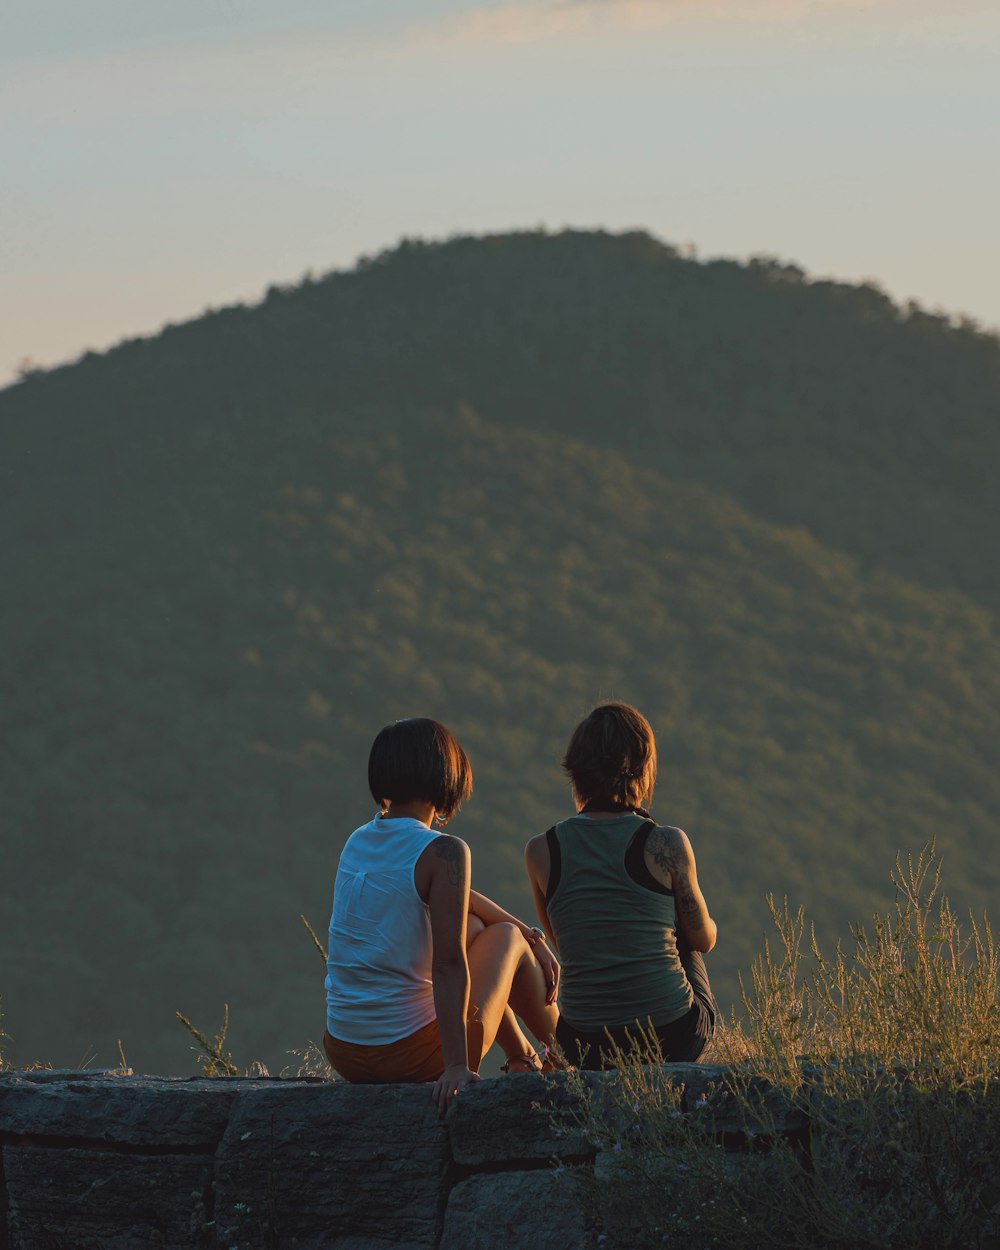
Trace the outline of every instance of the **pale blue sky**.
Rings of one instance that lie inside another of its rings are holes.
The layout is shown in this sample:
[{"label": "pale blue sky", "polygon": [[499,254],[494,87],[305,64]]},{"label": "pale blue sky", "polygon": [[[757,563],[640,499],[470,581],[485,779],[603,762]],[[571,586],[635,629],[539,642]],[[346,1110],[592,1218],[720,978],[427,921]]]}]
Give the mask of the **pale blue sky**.
[{"label": "pale blue sky", "polygon": [[340,266],[409,235],[431,236],[537,226],[641,227],[707,255],[778,254],[822,275],[877,280],[892,294],[1000,325],[1000,7],[991,0],[538,0],[491,4],[444,0],[6,0],[0,13],[0,384],[23,356],[48,364],[238,299],[256,299],[267,285]]}]

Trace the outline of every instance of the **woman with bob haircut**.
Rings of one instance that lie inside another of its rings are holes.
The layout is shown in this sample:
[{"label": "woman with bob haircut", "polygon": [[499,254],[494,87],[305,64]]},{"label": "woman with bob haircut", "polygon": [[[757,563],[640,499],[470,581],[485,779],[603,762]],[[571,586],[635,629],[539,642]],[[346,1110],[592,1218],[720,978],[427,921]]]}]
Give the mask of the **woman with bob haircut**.
[{"label": "woman with bob haircut", "polygon": [[[445,826],[472,792],[472,770],[466,753],[448,729],[433,719],[400,719],[379,732],[371,749],[368,768],[369,787],[380,812],[349,836],[341,854],[336,879],[328,949],[326,1055],[332,1067],[349,1082],[434,1082],[432,1095],[441,1115],[463,1087],[476,1080],[482,1057],[496,1039],[507,1054],[506,1071],[533,1071],[543,1067],[554,1036],[559,969],[541,930],[524,924],[470,887],[470,851],[463,841],[432,826]],[[513,1013],[519,1014],[542,1046],[541,1056],[533,1052]]]},{"label": "woman with bob haircut", "polygon": [[628,704],[609,702],[598,705],[573,731],[562,762],[572,786],[578,813],[527,842],[526,864],[541,925],[550,938],[562,964],[557,1042],[569,1061],[590,1070],[609,1065],[612,1049],[647,1051],[655,1038],[665,1061],[696,1061],[712,1036],[717,1012],[702,956],[714,947],[718,930],[699,887],[691,842],[681,828],[657,825],[646,810],[656,781],[657,761],[654,735],[646,718]]}]

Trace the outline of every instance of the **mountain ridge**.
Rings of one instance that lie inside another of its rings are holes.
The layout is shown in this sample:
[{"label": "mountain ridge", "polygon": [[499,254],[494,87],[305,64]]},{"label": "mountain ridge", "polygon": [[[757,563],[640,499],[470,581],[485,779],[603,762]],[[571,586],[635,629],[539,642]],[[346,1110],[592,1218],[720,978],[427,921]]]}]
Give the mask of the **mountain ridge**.
[{"label": "mountain ridge", "polygon": [[[449,722],[472,753],[478,792],[454,830],[471,841],[476,886],[525,912],[530,905],[520,859],[522,842],[568,810],[557,761],[573,723],[599,697],[627,697],[652,717],[664,765],[653,812],[689,829],[722,938],[712,968],[723,1001],[736,999],[735,972],[755,954],[769,888],[805,903],[828,939],[890,900],[885,883],[893,855],[937,834],[953,896],[981,908],[999,883],[989,854],[1000,795],[992,762],[1000,719],[1000,675],[995,612],[966,591],[933,589],[828,544],[804,526],[760,517],[715,483],[675,481],[662,471],[663,447],[645,458],[628,449],[609,415],[600,440],[537,423],[536,368],[526,370],[524,422],[513,422],[503,389],[436,403],[404,393],[411,366],[362,390],[364,355],[346,381],[278,368],[262,386],[263,356],[242,371],[202,344],[202,356],[182,346],[197,326],[141,349],[83,364],[81,373],[27,382],[14,412],[0,393],[5,533],[19,534],[0,556],[17,615],[4,614],[2,802],[8,847],[3,901],[15,939],[0,964],[8,1027],[26,1058],[78,1059],[50,1048],[66,1011],[105,1054],[122,1035],[142,1067],[183,1067],[187,1047],[172,1010],[210,1021],[230,1001],[237,1054],[279,1066],[284,1049],[318,1033],[322,1016],[319,967],[297,930],[300,910],[321,930],[339,841],[367,816],[363,761],[375,729],[398,714],[435,714]],[[458,351],[451,309],[435,360]],[[640,344],[632,373],[649,361]]]}]

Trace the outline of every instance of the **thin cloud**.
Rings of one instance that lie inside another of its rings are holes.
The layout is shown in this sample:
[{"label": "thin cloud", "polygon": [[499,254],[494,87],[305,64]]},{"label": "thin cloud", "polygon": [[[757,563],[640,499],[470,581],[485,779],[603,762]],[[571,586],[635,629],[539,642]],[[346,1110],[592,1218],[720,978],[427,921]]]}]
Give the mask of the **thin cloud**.
[{"label": "thin cloud", "polygon": [[[841,0],[534,0],[515,0],[486,7],[475,7],[438,23],[410,27],[410,39],[467,43],[534,43],[556,38],[660,29],[680,25],[758,25],[770,23],[796,22],[824,16],[856,18],[870,12],[905,9],[911,18],[920,16],[921,11],[941,12],[924,0],[873,0],[847,5]],[[979,12],[981,7],[970,0],[956,0],[951,12],[956,18],[963,9]]]},{"label": "thin cloud", "polygon": [[[1000,26],[995,0],[953,0],[943,11],[938,0],[499,0],[489,5],[467,0],[464,8],[448,16],[407,25],[405,21],[352,29],[320,26],[267,35],[235,28],[224,41],[219,36],[134,48],[111,48],[28,63],[0,76],[0,112],[25,123],[191,113],[210,107],[238,115],[319,109],[332,97],[346,96],[374,56],[384,71],[389,59],[409,60],[468,51],[474,57],[495,47],[551,49],[639,37],[645,32],[675,30],[679,38],[755,26],[799,28],[826,23],[857,35],[859,19],[882,18],[882,32],[919,41],[939,40],[943,28],[983,47]],[[378,106],[362,89],[367,108]]]},{"label": "thin cloud", "polygon": [[595,24],[590,5],[543,2],[539,3],[510,3],[487,8],[476,8],[436,23],[411,26],[407,32],[410,40],[463,44],[522,43],[588,32]]}]

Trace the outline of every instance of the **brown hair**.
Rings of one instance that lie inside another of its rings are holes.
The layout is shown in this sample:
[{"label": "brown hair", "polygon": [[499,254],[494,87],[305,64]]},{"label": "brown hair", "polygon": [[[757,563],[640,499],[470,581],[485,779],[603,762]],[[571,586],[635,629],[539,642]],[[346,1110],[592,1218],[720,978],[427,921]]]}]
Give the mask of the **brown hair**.
[{"label": "brown hair", "polygon": [[581,806],[588,804],[614,809],[618,807],[637,808],[652,796],[657,772],[656,746],[652,729],[645,717],[629,704],[606,702],[597,706],[574,730],[562,761],[562,766],[569,776],[575,797]]},{"label": "brown hair", "polygon": [[368,777],[371,794],[384,811],[390,801],[403,802],[421,800],[433,803],[440,821],[447,822],[471,795],[473,782],[471,765],[465,752],[447,727],[430,718],[410,718],[397,721],[384,727],[375,738],[369,755]]}]

